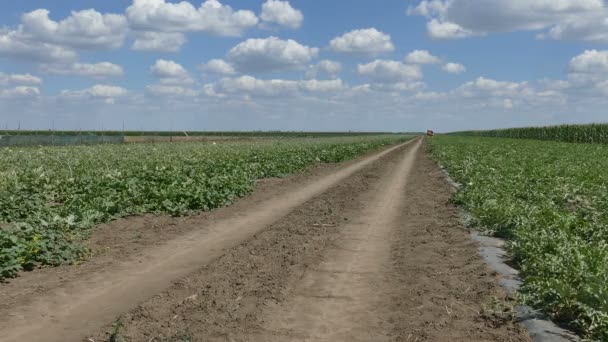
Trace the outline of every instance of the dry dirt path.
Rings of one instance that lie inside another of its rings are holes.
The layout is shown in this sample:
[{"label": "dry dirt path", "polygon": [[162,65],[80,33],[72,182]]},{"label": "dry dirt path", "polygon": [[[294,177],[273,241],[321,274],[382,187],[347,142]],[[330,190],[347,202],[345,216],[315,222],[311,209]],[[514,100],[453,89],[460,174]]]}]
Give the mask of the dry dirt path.
[{"label": "dry dirt path", "polygon": [[169,287],[175,281],[193,272],[224,254],[227,249],[236,246],[286,215],[295,208],[348,178],[358,171],[396,150],[403,147],[403,143],[372,155],[324,177],[303,185],[295,191],[268,200],[252,207],[247,211],[218,222],[207,230],[196,230],[143,253],[135,260],[128,260],[95,273],[58,286],[22,306],[2,308],[0,325],[0,341],[39,341],[54,342],[79,341],[88,333],[113,320],[118,315],[132,309],[138,304]]},{"label": "dry dirt path", "polygon": [[296,281],[292,282],[286,299],[263,309],[257,326],[235,341],[339,341],[438,341],[442,342],[467,341],[530,341],[528,333],[509,318],[500,302],[506,297],[494,277],[477,255],[477,248],[461,225],[456,208],[449,203],[451,191],[439,169],[418,144],[408,149],[401,159],[392,160],[377,184],[362,196],[367,204],[356,218],[343,227],[319,263],[310,268]]},{"label": "dry dirt path", "polygon": [[391,272],[391,234],[399,225],[399,220],[405,194],[405,186],[421,143],[417,141],[392,168],[392,172],[382,179],[372,193],[367,195],[368,204],[361,213],[360,217],[343,228],[344,234],[329,251],[322,262],[315,268],[307,271],[291,297],[270,314],[264,329],[266,333],[255,337],[255,341],[375,341],[380,342],[392,340],[393,331],[388,323],[383,322],[386,301],[393,293],[393,288],[385,283],[384,275]]},{"label": "dry dirt path", "polygon": [[[493,297],[500,301],[505,296],[494,275],[479,257],[476,246],[460,222],[457,209],[449,201],[451,190],[437,166],[427,155],[425,144],[417,143],[395,150],[357,172],[327,191],[301,205],[283,218],[243,243],[227,251],[212,263],[182,279],[121,317],[121,327],[115,340],[157,342],[356,341],[504,341],[530,341],[525,331],[502,311],[502,306],[491,305]],[[114,326],[108,325],[103,329],[89,334],[90,342],[110,341]]]}]

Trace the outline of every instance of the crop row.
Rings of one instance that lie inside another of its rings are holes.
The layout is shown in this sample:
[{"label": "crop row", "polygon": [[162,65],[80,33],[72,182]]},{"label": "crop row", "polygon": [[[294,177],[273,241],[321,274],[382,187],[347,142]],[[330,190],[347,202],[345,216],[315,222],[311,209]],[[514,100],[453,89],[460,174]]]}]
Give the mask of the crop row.
[{"label": "crop row", "polygon": [[456,181],[463,185],[455,195],[455,200],[471,214],[474,225],[491,234],[510,239],[510,248],[524,278],[521,294],[524,301],[544,311],[560,322],[564,322],[590,339],[608,342],[608,172],[608,145],[574,144],[526,140],[468,137],[437,136],[432,141],[433,153]]},{"label": "crop row", "polygon": [[453,135],[510,138],[545,140],[578,143],[593,143],[608,144],[608,124],[590,124],[588,125],[564,125],[540,127],[515,128],[494,130],[476,131],[470,131],[451,133]]},{"label": "crop row", "polygon": [[313,137],[341,137],[390,135],[395,133],[379,132],[322,132],[300,131],[184,131],[122,131],[118,130],[104,131],[76,131],[46,130],[0,130],[0,135],[12,136],[17,135],[50,136],[146,136],[197,136],[220,137],[267,137],[271,138],[286,137],[290,138]]},{"label": "crop row", "polygon": [[56,265],[73,262],[85,256],[87,251],[79,243],[89,235],[93,226],[123,216],[145,213],[159,213],[181,215],[198,210],[207,210],[225,205],[252,191],[256,179],[280,176],[299,171],[317,162],[340,162],[385,145],[405,140],[406,136],[371,136],[315,139],[293,139],[248,143],[205,144],[201,143],[113,145],[0,149],[0,278],[13,276],[23,269],[29,269],[42,265]]}]

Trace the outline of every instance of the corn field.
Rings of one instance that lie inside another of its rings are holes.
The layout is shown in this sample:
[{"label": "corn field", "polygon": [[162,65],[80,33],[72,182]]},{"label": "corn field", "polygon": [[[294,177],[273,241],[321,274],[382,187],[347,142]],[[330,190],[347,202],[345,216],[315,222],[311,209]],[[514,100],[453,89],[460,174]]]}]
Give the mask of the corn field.
[{"label": "corn field", "polygon": [[587,143],[608,144],[608,124],[591,124],[587,125],[564,125],[541,127],[513,128],[508,129],[477,131],[467,131],[451,133],[449,135],[511,138],[526,139],[545,140],[576,143]]}]

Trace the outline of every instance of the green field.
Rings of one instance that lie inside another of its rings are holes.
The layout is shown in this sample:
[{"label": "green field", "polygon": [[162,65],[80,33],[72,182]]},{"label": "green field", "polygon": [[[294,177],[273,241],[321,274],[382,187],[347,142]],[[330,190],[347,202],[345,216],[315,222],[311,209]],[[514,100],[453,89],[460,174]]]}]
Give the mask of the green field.
[{"label": "green field", "polygon": [[87,255],[80,242],[90,234],[91,228],[100,223],[128,215],[147,213],[182,215],[198,210],[207,210],[225,205],[252,191],[256,179],[281,176],[298,171],[318,162],[340,162],[381,147],[410,139],[404,135],[366,135],[312,139],[275,139],[256,142],[153,144],[10,148],[0,148],[0,278],[13,276],[23,269],[29,269],[42,265],[56,265],[74,262]]},{"label": "green field", "polygon": [[[289,138],[308,137],[333,137],[372,136],[388,134],[395,134],[386,132],[324,132],[302,131],[122,131],[114,130],[100,131],[86,130],[80,131],[58,130],[0,130],[0,135],[44,135],[67,136],[89,135],[106,136],[194,136],[225,137],[285,137]],[[418,132],[414,133],[398,133],[401,134],[422,134]]]},{"label": "green field", "polygon": [[431,142],[433,154],[456,181],[463,185],[455,196],[455,201],[471,213],[473,226],[490,234],[509,239],[514,261],[522,272],[524,283],[521,290],[523,301],[550,314],[556,320],[595,340],[608,341],[608,145],[578,144],[515,139],[446,136],[436,136]]},{"label": "green field", "polygon": [[540,127],[529,127],[491,130],[467,131],[450,133],[450,135],[510,138],[529,139],[579,143],[593,143],[608,144],[608,124],[590,124],[586,125],[563,125]]}]

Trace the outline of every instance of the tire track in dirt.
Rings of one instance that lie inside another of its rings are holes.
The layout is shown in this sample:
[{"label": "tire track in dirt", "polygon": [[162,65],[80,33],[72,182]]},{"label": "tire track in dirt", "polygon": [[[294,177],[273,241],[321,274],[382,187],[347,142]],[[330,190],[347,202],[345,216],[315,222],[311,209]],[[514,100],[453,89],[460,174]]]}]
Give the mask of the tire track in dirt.
[{"label": "tire track in dirt", "polygon": [[271,199],[236,217],[219,222],[208,230],[192,232],[149,251],[136,261],[129,260],[103,271],[68,284],[42,296],[23,307],[12,308],[6,313],[8,317],[0,323],[1,341],[39,341],[54,342],[77,341],[88,332],[94,331],[120,314],[134,308],[137,304],[169,287],[172,282],[200,268],[214,259],[224,254],[225,250],[239,244],[287,214],[293,209],[315,196],[320,194],[386,155],[410,143],[411,141],[375,154],[323,178],[302,186],[299,190],[288,194],[284,197]]},{"label": "tire track in dirt", "polygon": [[420,145],[419,140],[401,159],[391,172],[372,193],[367,195],[368,203],[357,220],[343,228],[344,235],[338,239],[317,268],[308,271],[294,291],[291,299],[283,303],[270,314],[264,327],[265,332],[252,339],[258,341],[392,341],[392,330],[377,310],[391,292],[384,282],[383,276],[391,265],[391,234],[396,226],[405,193],[405,186]]},{"label": "tire track in dirt", "polygon": [[496,277],[486,266],[477,253],[477,247],[461,224],[457,209],[450,202],[451,192],[436,164],[416,145],[409,149],[398,164],[394,164],[382,182],[362,196],[367,204],[356,218],[343,227],[318,264],[308,269],[299,280],[291,284],[286,300],[264,309],[260,319],[262,323],[242,338],[232,341],[380,341],[428,341],[451,342],[480,341],[523,342],[530,341],[528,334],[508,312],[509,302]]},{"label": "tire track in dirt", "polygon": [[500,285],[498,275],[488,267],[478,253],[478,244],[470,238],[470,231],[464,226],[460,211],[452,202],[452,189],[435,161],[431,160],[426,144],[416,158],[416,166],[409,178],[398,226],[390,236],[392,258],[390,272],[384,275],[385,283],[392,288],[383,306],[386,320],[392,322],[394,341],[480,342],[484,341],[507,342],[531,342],[527,332],[516,320],[513,310],[514,302]]}]

